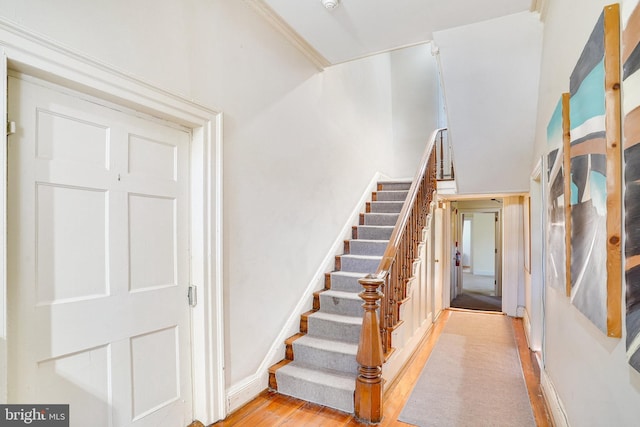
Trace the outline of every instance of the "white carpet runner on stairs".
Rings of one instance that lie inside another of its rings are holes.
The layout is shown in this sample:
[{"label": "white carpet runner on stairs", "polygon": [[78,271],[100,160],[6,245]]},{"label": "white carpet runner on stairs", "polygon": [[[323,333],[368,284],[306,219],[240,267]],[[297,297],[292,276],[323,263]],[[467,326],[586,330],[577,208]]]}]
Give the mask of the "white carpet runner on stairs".
[{"label": "white carpet runner on stairs", "polygon": [[308,316],[307,333],[293,342],[293,361],[276,370],[277,392],[347,412],[353,413],[354,392],[358,366],[355,360],[363,314],[362,299],[357,295],[363,290],[357,279],[375,272],[383,255],[411,184],[410,182],[389,181],[378,183],[379,190],[375,194],[354,233],[354,238],[345,245],[350,251],[340,256],[337,264],[341,268],[331,273],[328,288],[319,295],[320,309]]}]

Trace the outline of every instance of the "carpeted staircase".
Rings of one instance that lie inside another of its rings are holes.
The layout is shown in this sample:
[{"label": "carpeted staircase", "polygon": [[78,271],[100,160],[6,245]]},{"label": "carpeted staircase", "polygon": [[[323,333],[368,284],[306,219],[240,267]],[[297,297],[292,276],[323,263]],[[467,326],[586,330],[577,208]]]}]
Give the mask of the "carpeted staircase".
[{"label": "carpeted staircase", "polygon": [[325,289],[314,294],[313,310],[302,315],[300,333],[286,340],[286,359],[271,367],[269,371],[269,386],[280,393],[348,412],[353,413],[355,382],[358,370],[356,356],[363,313],[362,300],[358,295],[363,289],[357,280],[376,271],[407,195],[411,182],[401,181],[378,182],[378,190],[372,194],[372,201],[367,203],[366,212],[360,214],[360,225],[353,227],[352,239],[345,241],[344,254],[336,257],[336,270],[326,275]]}]

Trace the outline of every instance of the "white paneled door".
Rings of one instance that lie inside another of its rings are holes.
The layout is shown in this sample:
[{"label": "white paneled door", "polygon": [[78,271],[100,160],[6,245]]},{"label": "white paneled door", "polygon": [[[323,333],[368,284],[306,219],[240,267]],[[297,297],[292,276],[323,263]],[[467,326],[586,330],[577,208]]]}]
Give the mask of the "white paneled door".
[{"label": "white paneled door", "polygon": [[9,139],[8,213],[9,403],[70,403],[71,426],[185,426],[192,421],[192,392],[189,309],[187,291],[189,281],[189,162],[190,133],[184,129],[81,95],[27,76],[16,75],[9,78],[9,120],[16,122],[16,131]]}]

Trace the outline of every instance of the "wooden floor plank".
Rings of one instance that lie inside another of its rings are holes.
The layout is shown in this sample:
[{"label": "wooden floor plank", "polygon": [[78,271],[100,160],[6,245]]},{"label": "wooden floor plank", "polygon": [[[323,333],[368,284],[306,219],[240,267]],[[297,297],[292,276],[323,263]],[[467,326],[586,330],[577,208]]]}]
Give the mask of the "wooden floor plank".
[{"label": "wooden floor plank", "polygon": [[348,414],[339,413],[323,406],[307,402],[306,404],[301,407],[299,411],[295,413],[295,416],[292,416],[283,421],[280,425],[289,427],[310,426],[342,427],[348,419],[353,418]]},{"label": "wooden floor plank", "polygon": [[[214,423],[211,427],[247,426],[254,427],[304,426],[333,427],[358,427],[367,425],[354,419],[353,415],[269,391],[265,391],[249,403],[228,416],[225,420]],[[444,310],[420,344],[414,354],[400,373],[396,382],[388,385],[384,398],[384,416],[380,427],[412,427],[397,420],[439,338],[452,311]],[[528,349],[521,319],[513,319],[514,331],[535,419],[538,427],[552,426],[541,392],[538,366],[533,353]]]},{"label": "wooden floor plank", "polygon": [[544,427],[552,425],[551,419],[545,403],[540,384],[540,373],[538,363],[536,359],[535,353],[530,350],[527,343],[522,320],[518,318],[512,318],[513,325],[524,376],[530,401],[531,401],[534,418],[538,427]]},{"label": "wooden floor plank", "polygon": [[292,415],[296,416],[300,413],[299,409],[308,402],[290,397],[274,393],[271,397],[270,403],[259,411],[254,412],[242,420],[238,425],[244,425],[258,427],[264,427],[279,426]]},{"label": "wooden floor plank", "polygon": [[219,421],[213,425],[217,427],[226,427],[238,425],[248,416],[254,413],[262,411],[271,401],[271,394],[276,394],[264,391],[251,401],[228,416],[223,420]]}]

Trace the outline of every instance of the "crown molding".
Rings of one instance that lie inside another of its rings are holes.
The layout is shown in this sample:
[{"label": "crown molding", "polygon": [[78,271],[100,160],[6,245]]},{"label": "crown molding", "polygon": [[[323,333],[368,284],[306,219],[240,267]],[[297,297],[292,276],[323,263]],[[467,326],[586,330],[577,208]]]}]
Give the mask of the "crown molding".
[{"label": "crown molding", "polygon": [[269,24],[279,32],[314,64],[320,71],[333,64],[321,54],[303,38],[287,23],[263,0],[245,0],[249,5],[269,22]]}]

